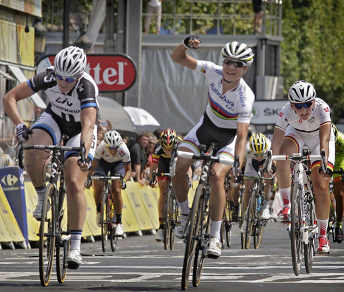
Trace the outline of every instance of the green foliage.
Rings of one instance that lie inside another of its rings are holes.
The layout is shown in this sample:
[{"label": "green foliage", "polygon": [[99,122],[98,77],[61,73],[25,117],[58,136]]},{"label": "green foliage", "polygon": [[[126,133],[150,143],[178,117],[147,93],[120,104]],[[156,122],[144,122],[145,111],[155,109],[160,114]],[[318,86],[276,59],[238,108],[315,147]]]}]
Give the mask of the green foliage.
[{"label": "green foliage", "polygon": [[337,123],[344,110],[344,96],[342,76],[344,76],[344,52],[343,48],[344,40],[344,1],[328,0],[313,0],[311,1],[283,0],[283,25],[282,60],[281,65],[286,91],[297,80],[304,79],[314,84],[318,96],[326,101],[330,106],[332,110],[332,120]]}]

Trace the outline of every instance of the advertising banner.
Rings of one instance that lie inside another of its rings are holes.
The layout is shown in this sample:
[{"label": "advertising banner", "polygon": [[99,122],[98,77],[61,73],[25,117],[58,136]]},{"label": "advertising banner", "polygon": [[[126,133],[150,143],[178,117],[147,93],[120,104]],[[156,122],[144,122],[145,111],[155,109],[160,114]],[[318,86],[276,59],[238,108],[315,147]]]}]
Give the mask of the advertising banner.
[{"label": "advertising banner", "polygon": [[[135,83],[137,72],[135,63],[129,56],[122,54],[87,54],[87,65],[85,71],[93,77],[99,89],[99,92],[120,92],[128,90]],[[43,72],[47,68],[54,65],[55,55],[48,55],[39,61],[37,68],[37,74]]]},{"label": "advertising banner", "polygon": [[26,241],[27,246],[29,243],[28,236],[28,232],[27,215],[26,208],[25,191],[23,170],[18,167],[4,167],[0,169],[0,180],[1,186],[4,192],[10,206],[19,226]]}]

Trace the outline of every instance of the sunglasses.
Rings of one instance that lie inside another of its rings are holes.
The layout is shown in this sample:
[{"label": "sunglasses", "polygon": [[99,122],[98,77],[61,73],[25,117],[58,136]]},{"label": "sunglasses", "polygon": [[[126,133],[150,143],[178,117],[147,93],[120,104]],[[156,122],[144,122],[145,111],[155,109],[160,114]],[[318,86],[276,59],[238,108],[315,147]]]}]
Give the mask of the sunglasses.
[{"label": "sunglasses", "polygon": [[56,77],[60,80],[64,80],[69,83],[76,81],[78,77],[64,77],[56,73]]},{"label": "sunglasses", "polygon": [[233,67],[240,68],[244,67],[244,65],[242,62],[234,61],[233,61],[227,58],[223,59],[223,62],[227,65],[229,66],[233,64],[235,66]]},{"label": "sunglasses", "polygon": [[112,150],[116,150],[120,147],[119,146],[115,146],[111,147],[112,146],[107,146],[108,149]]},{"label": "sunglasses", "polygon": [[301,109],[304,107],[304,108],[308,108],[312,106],[313,102],[311,100],[310,102],[302,103],[293,103],[293,104],[296,108],[300,110]]},{"label": "sunglasses", "polygon": [[264,155],[266,153],[255,154],[257,153],[253,154],[258,157],[260,157]]}]

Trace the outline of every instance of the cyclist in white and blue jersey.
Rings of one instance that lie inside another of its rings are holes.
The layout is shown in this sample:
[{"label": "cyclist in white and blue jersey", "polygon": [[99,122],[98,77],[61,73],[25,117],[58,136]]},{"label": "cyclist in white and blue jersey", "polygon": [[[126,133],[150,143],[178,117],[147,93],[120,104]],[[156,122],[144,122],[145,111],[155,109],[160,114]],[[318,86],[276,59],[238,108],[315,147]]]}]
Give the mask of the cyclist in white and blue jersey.
[{"label": "cyclist in white and blue jersey", "polygon": [[[68,222],[71,235],[71,243],[70,252],[67,258],[68,268],[77,269],[82,262],[80,251],[81,235],[86,217],[87,204],[84,192],[84,183],[86,179],[87,170],[90,165],[94,155],[96,146],[97,129],[95,125],[96,121],[98,105],[97,100],[98,88],[92,77],[85,72],[87,61],[86,55],[83,50],[77,47],[71,46],[60,51],[55,57],[54,66],[22,83],[7,93],[2,100],[6,112],[17,128],[17,140],[26,141],[26,145],[56,145],[60,143],[62,134],[68,135],[67,146],[80,146],[80,141],[85,141],[87,161],[83,164],[77,152],[67,152],[64,170],[65,183],[67,195],[68,215]],[[25,157],[25,168],[36,190],[38,197],[38,204],[33,214],[36,219],[40,221],[43,198],[45,191],[45,165],[47,158],[47,152],[38,150],[27,150]],[[31,129],[27,128],[18,110],[17,102],[28,97],[41,90],[45,91],[50,103],[40,117],[34,124]]]},{"label": "cyclist in white and blue jersey", "polygon": [[[208,82],[208,104],[204,114],[198,123],[184,138],[178,149],[187,152],[200,153],[199,144],[205,144],[208,148],[213,140],[218,143],[216,156],[224,156],[234,158],[235,154],[239,156],[241,169],[244,160],[246,140],[252,114],[252,106],[255,98],[253,92],[242,78],[252,63],[254,55],[251,49],[246,44],[237,42],[227,43],[222,50],[223,62],[220,66],[208,61],[197,60],[186,53],[189,48],[197,49],[201,40],[196,36],[189,36],[178,46],[174,50],[171,56],[173,61],[191,69],[204,74]],[[224,186],[225,177],[231,168],[231,166],[217,163],[212,166],[214,175],[209,176],[211,189],[210,204],[211,228],[209,246],[207,252],[209,256],[216,258],[221,255],[220,232],[221,222],[226,198]],[[187,195],[189,189],[185,174],[194,161],[189,159],[178,158],[176,168],[176,175],[172,180],[175,193],[181,209],[180,223],[175,229],[176,237],[183,238],[189,212]]]}]

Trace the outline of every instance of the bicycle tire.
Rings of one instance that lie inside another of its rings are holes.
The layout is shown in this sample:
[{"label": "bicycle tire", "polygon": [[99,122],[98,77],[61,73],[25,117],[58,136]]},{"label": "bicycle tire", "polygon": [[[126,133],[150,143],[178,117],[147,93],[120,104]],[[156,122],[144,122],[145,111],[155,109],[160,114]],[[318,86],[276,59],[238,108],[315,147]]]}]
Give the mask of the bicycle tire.
[{"label": "bicycle tire", "polygon": [[226,238],[225,231],[225,222],[224,217],[221,222],[220,233],[220,239],[221,247],[223,250],[225,243],[225,239],[226,241],[225,236]]},{"label": "bicycle tire", "polygon": [[199,200],[197,213],[200,218],[200,222],[198,230],[198,238],[202,239],[199,240],[196,246],[194,261],[193,268],[193,274],[192,278],[193,286],[197,287],[200,281],[201,276],[204,264],[204,259],[205,261],[207,246],[208,248],[209,236],[205,241],[204,239],[206,235],[209,235],[210,218],[209,213],[209,208],[204,201],[206,197],[206,191],[204,188]]},{"label": "bicycle tire", "polygon": [[[261,212],[262,211],[258,212],[256,220],[256,224],[255,224],[253,232],[254,236],[254,248],[257,249],[259,248],[260,244],[261,244],[264,227],[262,224],[262,221],[260,217],[261,216]],[[264,202],[262,199],[260,209],[261,211],[264,204]],[[256,206],[258,203],[258,199],[256,196],[255,202]]]},{"label": "bicycle tire", "polygon": [[[172,215],[171,219],[170,236],[170,250],[173,250],[175,245],[175,237],[174,230],[176,223],[178,219],[178,209],[176,199],[173,193],[172,192]],[[173,190],[171,191],[173,192]]]},{"label": "bicycle tire", "polygon": [[[304,244],[304,257],[306,272],[310,273],[312,269],[313,261],[315,253],[315,248],[314,243],[315,237],[314,235],[308,239],[308,244]],[[312,226],[317,223],[316,222],[316,218],[314,202],[313,199],[309,204],[309,225]]]},{"label": "bicycle tire", "polygon": [[244,194],[245,192],[243,187],[241,188],[240,189],[240,197],[239,206],[238,213],[239,211],[238,218],[239,228],[241,228],[244,221],[245,212],[244,207]]},{"label": "bicycle tire", "polygon": [[230,248],[231,246],[231,226],[232,228],[230,217],[230,207],[227,201],[226,203],[226,207],[224,215],[225,216],[224,225],[224,229],[226,241],[227,247]]},{"label": "bicycle tire", "polygon": [[[57,232],[59,235],[59,241],[56,245],[56,266],[57,278],[59,283],[63,283],[66,277],[67,271],[67,264],[66,259],[69,253],[70,249],[70,243],[71,245],[70,239],[64,240],[66,237],[62,237],[67,234],[68,228],[68,223],[65,225],[63,225],[63,218],[68,219],[67,216],[67,210],[63,210],[63,202],[59,202],[59,206],[61,204],[59,207],[60,212],[59,210],[58,214],[60,214],[58,219],[59,225]],[[62,191],[60,188],[59,193],[59,198],[62,197],[64,198],[64,188]],[[68,220],[64,220],[64,222],[68,222]]]},{"label": "bicycle tire", "polygon": [[[193,287],[198,287],[201,277],[206,256],[206,252],[208,245],[209,240],[207,240],[204,246],[200,246],[200,244],[198,244],[196,248],[194,260],[193,275]],[[210,220],[211,222],[209,214],[203,218],[203,221],[200,226],[199,233],[208,234],[209,234]],[[204,204],[205,203],[201,202],[199,204],[199,212],[202,212],[202,209]],[[204,200],[204,196],[203,195],[201,200],[199,201]]]},{"label": "bicycle tire", "polygon": [[115,229],[112,225],[109,232],[110,242],[110,244],[112,252],[115,252],[116,250],[117,245],[118,241],[118,236],[115,236]]},{"label": "bicycle tire", "polygon": [[301,190],[299,184],[295,184],[292,186],[291,199],[291,210],[290,208],[291,214],[291,249],[293,269],[295,275],[298,276],[300,272],[302,256],[302,235],[300,229],[302,225],[302,215]]},{"label": "bicycle tire", "polygon": [[[52,271],[53,262],[55,250],[55,245],[56,239],[54,235],[56,212],[55,213],[56,207],[54,198],[56,189],[54,185],[49,183],[46,189],[44,197],[42,209],[41,222],[39,232],[39,267],[40,281],[42,286],[46,287],[49,283]],[[46,241],[46,247],[45,244],[45,239]]]},{"label": "bicycle tire", "polygon": [[108,228],[109,222],[108,220],[109,216],[108,212],[109,208],[109,205],[108,194],[103,194],[102,197],[101,214],[102,222],[101,231],[102,247],[102,251],[105,252],[106,252],[106,247],[108,236]]},{"label": "bicycle tire", "polygon": [[256,198],[255,191],[252,191],[250,200],[249,201],[247,209],[247,220],[246,225],[245,244],[245,249],[249,249],[250,247],[250,243],[253,227],[254,222],[255,204],[255,198],[254,200],[255,196]]},{"label": "bicycle tire", "polygon": [[188,231],[186,238],[185,252],[184,257],[182,273],[182,277],[181,286],[182,290],[185,290],[188,286],[191,267],[194,258],[197,241],[196,238],[200,223],[200,217],[197,211],[199,203],[200,198],[203,191],[203,185],[199,185],[196,190],[191,210],[190,211],[187,229]]},{"label": "bicycle tire", "polygon": [[166,206],[164,224],[165,222],[164,229],[164,240],[163,238],[164,245],[164,249],[167,250],[169,249],[170,237],[171,222],[172,212],[172,201],[171,190],[169,189],[167,193],[166,200]]}]

